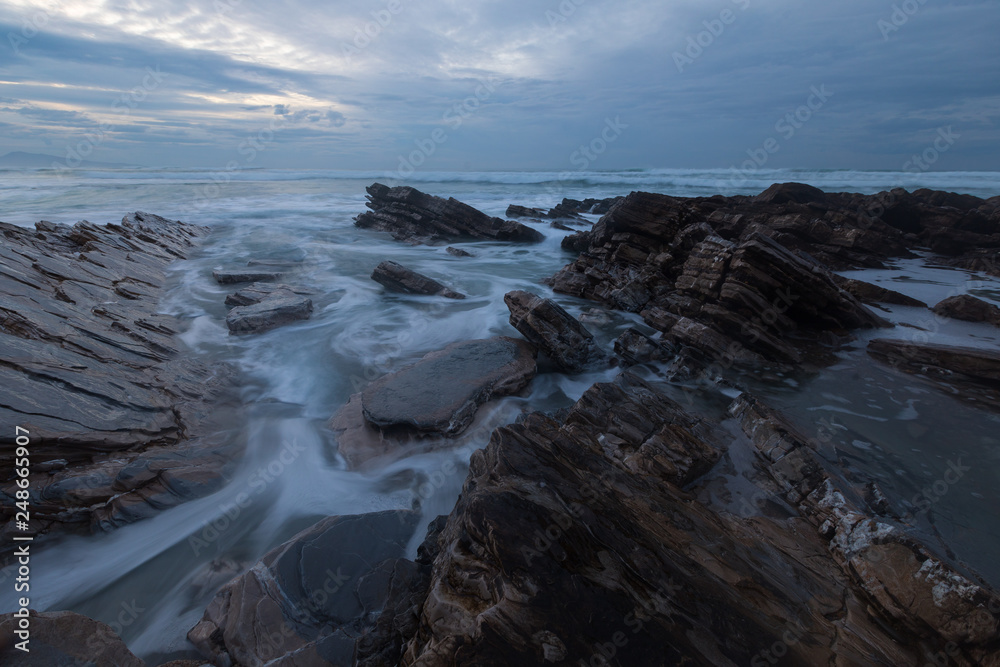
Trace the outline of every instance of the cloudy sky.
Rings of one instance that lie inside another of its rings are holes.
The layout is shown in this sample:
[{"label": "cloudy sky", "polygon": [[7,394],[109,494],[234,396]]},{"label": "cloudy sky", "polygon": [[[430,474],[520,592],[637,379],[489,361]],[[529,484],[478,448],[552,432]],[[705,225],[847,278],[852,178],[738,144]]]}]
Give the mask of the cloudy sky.
[{"label": "cloudy sky", "polygon": [[[0,152],[24,151],[63,156],[81,146],[90,159],[151,165],[219,168],[234,160],[264,167],[362,169],[396,169],[403,157],[421,153],[427,169],[576,169],[586,160],[590,169],[734,166],[756,156],[774,167],[900,169],[951,127],[947,147],[932,168],[944,170],[1000,169],[1000,4],[995,0],[711,0],[84,0],[0,0]],[[602,150],[587,157],[580,146]]]}]

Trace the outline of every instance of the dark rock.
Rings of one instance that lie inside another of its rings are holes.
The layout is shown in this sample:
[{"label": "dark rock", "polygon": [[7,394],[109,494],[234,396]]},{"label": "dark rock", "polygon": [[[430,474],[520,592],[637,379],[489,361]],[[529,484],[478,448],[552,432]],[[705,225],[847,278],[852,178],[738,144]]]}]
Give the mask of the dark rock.
[{"label": "dark rock", "polygon": [[868,304],[883,303],[926,308],[928,304],[895,291],[862,281],[853,279],[849,279],[834,275],[835,280],[839,286],[863,302]]},{"label": "dark rock", "polygon": [[226,316],[226,323],[231,334],[259,333],[294,321],[310,319],[313,309],[312,300],[297,295],[289,289],[279,289],[273,291],[256,304],[233,307]]},{"label": "dark rock", "polygon": [[[568,238],[564,246],[582,251],[578,259],[550,279],[554,291],[592,299],[620,309],[647,314],[646,322],[664,332],[667,340],[694,348],[710,361],[758,364],[762,361],[796,363],[813,348],[830,332],[840,335],[852,329],[888,325],[835,283],[833,275],[811,255],[783,246],[775,229],[816,229],[801,219],[773,214],[799,205],[797,199],[828,201],[808,189],[794,187],[770,192],[761,202],[747,198],[680,199],[636,191],[612,207],[590,232]],[[723,212],[724,201],[739,210],[767,210],[769,228],[762,223],[751,224],[747,214]],[[792,202],[778,206],[770,201]]]},{"label": "dark rock", "polygon": [[220,284],[225,285],[243,283],[266,282],[281,280],[282,274],[277,272],[254,271],[244,270],[243,271],[231,270],[221,271],[213,271],[213,278]]},{"label": "dark rock", "polygon": [[368,422],[382,429],[405,427],[424,432],[454,434],[464,430],[480,405],[495,396],[504,396],[521,390],[535,374],[534,348],[524,342],[509,338],[493,338],[456,343],[430,354],[408,368],[375,381],[362,392],[363,413]]},{"label": "dark rock", "polygon": [[622,357],[627,365],[641,364],[667,360],[674,356],[674,350],[660,340],[653,339],[634,328],[630,328],[615,340],[614,347],[615,353]]},{"label": "dark rock", "polygon": [[473,420],[479,407],[488,400],[516,393],[525,387],[536,374],[535,349],[526,342],[509,338],[496,338],[460,342],[428,355],[410,367],[377,380],[349,402],[331,421],[331,427],[337,433],[340,453],[352,467],[359,467],[374,458],[384,457],[405,446],[412,436],[435,434],[453,437],[463,432]]},{"label": "dark rock", "polygon": [[402,632],[411,633],[416,624],[415,610],[426,590],[427,566],[403,559],[407,543],[418,527],[419,513],[399,510],[324,519],[264,556],[253,568],[224,587],[210,604],[201,622],[187,634],[196,647],[216,664],[249,665],[278,664],[320,666],[329,665],[388,666],[398,663],[404,640]]},{"label": "dark rock", "polygon": [[878,509],[868,507],[864,501],[868,488],[856,491],[838,483],[824,469],[823,462],[808,441],[775,412],[750,395],[744,394],[730,408],[750,439],[765,467],[787,502],[798,509],[828,542],[829,551],[847,578],[852,588],[874,602],[873,619],[888,618],[897,627],[922,640],[934,639],[938,644],[947,642],[958,664],[985,664],[1000,660],[997,638],[1000,622],[995,615],[984,611],[997,608],[1000,600],[994,592],[971,581],[906,533],[905,526],[875,515]]},{"label": "dark rock", "polygon": [[512,204],[508,206],[505,215],[509,218],[541,218],[546,216],[546,212],[544,209],[532,208]]},{"label": "dark rock", "polygon": [[[208,436],[232,425],[233,406],[225,397],[233,383],[233,370],[220,365],[208,365],[180,354],[176,334],[183,329],[176,319],[156,311],[167,265],[191,252],[208,229],[139,212],[125,216],[120,225],[97,226],[85,221],[72,226],[42,225],[44,239],[34,230],[0,224],[0,322],[0,420],[29,430],[34,460],[64,460],[65,465],[36,470],[30,477],[33,531],[91,531],[122,525],[215,488],[239,458],[239,443]],[[14,485],[7,480],[0,494],[5,520],[14,519]],[[173,463],[171,472],[154,464],[158,457],[172,455],[188,458],[188,467]],[[132,466],[149,467],[150,474],[118,480],[119,472]],[[0,465],[12,468],[13,447],[0,447]],[[9,522],[2,533],[1,552],[13,548],[6,535],[15,529]],[[14,431],[0,435],[0,442],[13,444]]]},{"label": "dark rock", "polygon": [[[497,429],[486,448],[474,453],[462,495],[442,531],[418,631],[408,645],[401,664],[425,667],[492,664],[595,664],[606,659],[602,646],[615,646],[614,665],[687,665],[754,664],[779,645],[787,664],[918,664],[952,640],[954,655],[968,664],[998,659],[994,618],[986,612],[992,595],[934,559],[916,544],[907,561],[894,535],[883,546],[876,539],[862,540],[871,528],[856,515],[840,514],[828,495],[815,497],[811,516],[775,519],[716,511],[685,491],[719,459],[719,446],[734,437],[708,421],[690,415],[652,387],[625,373],[615,383],[594,385],[561,422],[537,413],[517,424]],[[886,556],[884,564],[865,565],[865,555]],[[937,585],[943,607],[927,605]],[[767,430],[749,427],[764,445]],[[824,536],[826,516],[835,539]],[[761,465],[775,465],[761,454]],[[799,474],[791,460],[787,470]]]},{"label": "dark rock", "polygon": [[434,280],[391,261],[384,261],[376,267],[372,275],[372,279],[386,287],[390,291],[414,294],[441,296],[454,299],[464,299],[465,295],[454,291]]},{"label": "dark rock", "polygon": [[459,257],[475,257],[474,254],[465,250],[449,246],[445,251],[454,256]]},{"label": "dark rock", "polygon": [[870,355],[901,370],[926,376],[954,381],[972,381],[993,389],[1000,389],[1000,350],[933,344],[919,344],[901,340],[877,339],[870,342],[867,349]]},{"label": "dark rock", "polygon": [[39,613],[31,609],[28,620],[30,635],[29,652],[23,652],[14,646],[20,640],[14,633],[20,621],[11,613],[0,616],[0,662],[8,667],[67,667],[81,665],[100,667],[145,667],[145,663],[133,654],[121,639],[108,625],[75,613],[65,611]]},{"label": "dark rock", "polygon": [[472,239],[517,242],[537,242],[545,238],[539,232],[518,222],[488,216],[474,208],[452,198],[444,199],[426,194],[407,186],[391,187],[376,183],[367,188],[370,211],[358,216],[355,223],[358,227],[391,233],[395,239],[415,244],[445,242]]},{"label": "dark rock", "polygon": [[307,292],[293,288],[289,285],[272,283],[254,283],[226,297],[225,301],[225,305],[231,307],[257,305],[276,292],[286,291],[295,294],[307,294]]},{"label": "dark rock", "polygon": [[510,324],[549,357],[561,370],[571,373],[580,372],[603,360],[605,356],[594,342],[593,336],[587,329],[555,302],[524,291],[514,291],[505,295],[504,300],[511,313]]},{"label": "dark rock", "polygon": [[799,183],[776,183],[757,196],[756,200],[763,203],[780,204],[792,202],[802,204],[806,204],[814,202],[823,202],[827,194],[815,187]]},{"label": "dark rock", "polygon": [[946,299],[934,306],[933,310],[936,314],[964,321],[989,323],[1000,327],[1000,308],[994,305],[970,295],[958,295]]}]

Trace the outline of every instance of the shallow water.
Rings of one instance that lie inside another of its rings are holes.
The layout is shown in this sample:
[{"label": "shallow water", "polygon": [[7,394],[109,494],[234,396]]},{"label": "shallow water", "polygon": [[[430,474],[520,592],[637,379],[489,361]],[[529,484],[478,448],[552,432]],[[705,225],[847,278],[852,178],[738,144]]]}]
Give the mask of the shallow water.
[{"label": "shallow water", "polygon": [[[177,170],[87,171],[62,179],[40,172],[4,172],[0,192],[0,219],[22,225],[41,219],[71,223],[82,217],[103,224],[137,209],[211,226],[214,231],[196,255],[171,267],[163,310],[181,317],[188,325],[182,339],[193,357],[235,364],[242,372],[246,424],[234,424],[230,436],[247,441],[247,454],[230,483],[219,491],[108,534],[62,539],[36,554],[32,564],[38,591],[32,600],[39,609],[71,609],[110,623],[137,654],[152,661],[189,649],[183,636],[200,618],[217,588],[273,547],[322,517],[418,505],[428,521],[451,510],[465,477],[471,451],[486,444],[491,426],[511,422],[525,410],[554,410],[570,404],[595,382],[612,379],[616,370],[572,376],[548,372],[537,377],[525,395],[495,401],[484,409],[467,445],[411,456],[373,472],[348,472],[325,425],[334,412],[370,380],[400,368],[452,342],[515,333],[502,297],[514,288],[552,295],[540,282],[574,258],[558,245],[565,233],[539,223],[546,240],[538,245],[463,244],[476,258],[455,258],[440,247],[406,246],[386,235],[354,228],[353,217],[364,210],[364,186],[384,179],[378,174],[246,171],[215,193],[210,172]],[[865,355],[863,335],[836,365],[811,375],[753,384],[752,388],[809,430],[832,425],[837,457],[858,473],[878,479],[888,494],[909,500],[942,477],[952,459],[972,468],[911,520],[936,548],[943,544],[999,587],[1000,567],[990,557],[1000,550],[1000,454],[996,415],[976,411],[913,378],[880,366]],[[430,193],[455,197],[496,216],[510,204],[551,207],[562,198],[609,197],[641,189],[685,196],[758,192],[775,180],[802,180],[827,189],[871,192],[898,185],[943,187],[988,196],[1000,193],[999,174],[903,174],[848,172],[766,172],[757,182],[726,190],[724,172],[659,170],[572,175],[526,173],[417,175],[411,182]],[[241,267],[253,259],[301,260],[283,281],[311,290],[315,309],[312,319],[256,336],[230,337],[224,323],[226,289],[213,281],[211,270]],[[893,270],[850,273],[933,303],[960,289],[997,302],[1000,283],[959,271],[924,268],[922,260],[906,260]],[[385,258],[397,261],[468,295],[464,301],[387,294],[368,275]],[[942,321],[930,332],[935,341],[997,345],[996,328]],[[613,313],[607,325],[589,325],[605,348],[626,328],[640,322],[636,315]],[[930,312],[895,306],[885,317],[920,324]],[[596,305],[560,295],[557,299],[576,316]],[[11,587],[0,583],[0,611],[14,608]],[[898,328],[868,335],[897,337],[918,332]]]}]

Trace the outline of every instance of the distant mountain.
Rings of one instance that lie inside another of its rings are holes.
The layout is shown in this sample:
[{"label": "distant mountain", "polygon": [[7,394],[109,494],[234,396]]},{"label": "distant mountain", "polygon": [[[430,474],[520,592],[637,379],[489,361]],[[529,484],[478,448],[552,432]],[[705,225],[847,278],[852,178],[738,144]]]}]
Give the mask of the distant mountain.
[{"label": "distant mountain", "polygon": [[[50,168],[54,163],[65,164],[65,159],[55,156],[17,151],[8,153],[0,157],[0,168]],[[83,160],[76,166],[87,168],[127,168],[140,166],[131,164]]]}]

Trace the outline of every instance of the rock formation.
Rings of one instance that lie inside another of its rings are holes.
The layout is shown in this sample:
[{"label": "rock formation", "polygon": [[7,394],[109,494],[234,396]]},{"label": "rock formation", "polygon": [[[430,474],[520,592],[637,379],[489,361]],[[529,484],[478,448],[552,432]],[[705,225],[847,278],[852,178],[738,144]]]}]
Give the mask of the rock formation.
[{"label": "rock formation", "polygon": [[947,298],[934,306],[933,311],[939,315],[965,321],[989,323],[1000,327],[1000,308],[970,295],[965,294]]},{"label": "rock formation", "polygon": [[231,334],[245,334],[262,332],[295,321],[309,319],[314,308],[311,299],[296,293],[290,286],[262,283],[253,284],[227,297],[225,304],[232,307],[225,320]]},{"label": "rock formation", "polygon": [[457,292],[428,277],[407,268],[393,261],[383,261],[376,268],[370,277],[390,291],[405,293],[425,295],[435,295],[453,299],[464,299],[465,295]]},{"label": "rock formation", "polygon": [[784,518],[739,516],[702,504],[688,488],[713,465],[730,436],[708,421],[690,415],[648,384],[626,374],[613,383],[594,385],[561,422],[536,413],[519,424],[497,429],[485,450],[475,453],[463,493],[439,536],[429,589],[421,610],[419,630],[408,645],[402,665],[426,667],[489,664],[761,664],[778,655],[789,664],[849,664],[916,665],[947,646],[956,665],[991,664],[999,658],[993,593],[964,578],[905,535],[833,485],[805,444],[750,398],[733,406],[766,468],[798,514]]},{"label": "rock formation", "polygon": [[550,358],[560,370],[571,373],[579,373],[604,359],[604,355],[593,340],[593,336],[587,329],[555,302],[524,291],[513,291],[503,297],[510,311],[510,324]]},{"label": "rock formation", "polygon": [[324,519],[267,554],[254,567],[225,586],[209,606],[201,623],[191,630],[188,638],[216,664],[247,665],[282,664],[308,666],[330,665],[389,666],[397,664],[404,643],[416,628],[415,594],[421,599],[426,586],[428,565],[403,559],[408,541],[418,527],[419,513],[401,510]]},{"label": "rock formation", "polygon": [[[178,321],[157,311],[166,265],[191,253],[208,229],[139,212],[127,215],[119,225],[97,226],[85,221],[70,227],[39,222],[35,230],[0,224],[5,243],[0,248],[0,358],[0,414],[4,423],[19,425],[30,432],[33,471],[31,481],[32,531],[93,530],[120,525],[219,487],[240,448],[219,435],[216,423],[228,414],[223,394],[231,384],[231,370],[208,366],[179,354]],[[13,519],[14,481],[1,482],[4,518]],[[10,470],[10,446],[0,456]],[[13,427],[0,440],[13,442]],[[5,536],[3,550],[12,544]]]},{"label": "rock formation", "polygon": [[413,244],[444,243],[465,240],[487,240],[517,242],[537,242],[545,238],[539,232],[518,222],[488,216],[474,208],[452,198],[444,199],[423,193],[411,187],[405,186],[390,188],[378,182],[367,188],[370,211],[357,216],[355,223],[358,227],[388,232],[397,240]]},{"label": "rock formation", "polygon": [[410,367],[376,380],[338,412],[331,421],[331,427],[337,435],[340,452],[352,467],[358,467],[373,458],[395,455],[418,437],[430,435],[453,437],[459,435],[469,426],[481,405],[490,399],[516,393],[528,384],[536,372],[534,347],[523,341],[500,337],[488,339],[460,342],[428,355]]}]

